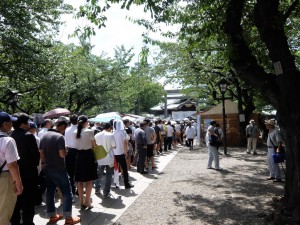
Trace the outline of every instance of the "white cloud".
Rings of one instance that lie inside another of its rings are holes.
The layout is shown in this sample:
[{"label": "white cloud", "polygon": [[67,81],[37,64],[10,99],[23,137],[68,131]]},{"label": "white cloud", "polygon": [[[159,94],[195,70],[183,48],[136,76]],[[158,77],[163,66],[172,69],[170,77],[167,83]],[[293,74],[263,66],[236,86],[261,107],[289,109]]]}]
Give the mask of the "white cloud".
[{"label": "white cloud", "polygon": [[[133,63],[138,61],[138,56],[144,44],[143,43],[142,33],[148,31],[143,27],[130,21],[129,21],[127,17],[142,19],[150,19],[150,13],[146,13],[143,11],[143,7],[131,6],[130,10],[121,9],[121,5],[112,4],[111,8],[104,14],[107,16],[106,26],[99,29],[96,28],[96,35],[91,38],[91,43],[94,47],[92,53],[96,55],[101,55],[102,52],[106,53],[108,57],[114,57],[114,49],[118,46],[124,45],[126,49],[134,48],[132,52],[136,55],[133,60]],[[61,19],[66,23],[62,25],[60,34],[58,38],[61,41],[66,44],[74,43],[78,43],[78,39],[74,38],[69,39],[68,36],[73,33],[76,27],[80,26],[82,27],[90,23],[85,18],[74,19],[72,15],[65,15]],[[84,4],[85,0],[65,0],[65,3],[70,4],[75,8],[79,8],[79,6]],[[159,33],[151,34],[149,35],[153,38],[166,41],[167,39],[159,35]],[[149,46],[150,48],[150,55],[153,50],[154,52],[154,47]],[[171,29],[164,25],[162,29]]]}]

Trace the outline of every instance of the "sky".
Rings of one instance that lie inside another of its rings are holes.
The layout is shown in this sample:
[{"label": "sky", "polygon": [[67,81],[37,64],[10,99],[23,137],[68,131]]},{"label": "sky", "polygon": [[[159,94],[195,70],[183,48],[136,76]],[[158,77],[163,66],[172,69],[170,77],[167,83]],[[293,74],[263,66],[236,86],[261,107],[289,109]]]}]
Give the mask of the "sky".
[{"label": "sky", "polygon": [[[105,53],[107,57],[114,58],[114,49],[118,46],[124,45],[127,50],[133,47],[133,52],[135,55],[132,62],[132,66],[139,61],[139,54],[144,44],[142,36],[143,32],[147,32],[146,28],[129,21],[127,17],[131,17],[141,19],[150,19],[150,13],[146,13],[143,11],[143,7],[131,6],[130,10],[121,9],[120,5],[113,4],[111,8],[105,14],[107,17],[106,26],[99,29],[96,28],[96,36],[91,37],[91,43],[94,47],[92,53],[99,56]],[[75,38],[69,38],[68,36],[73,33],[76,27],[87,25],[89,22],[85,19],[74,19],[73,15],[64,15],[61,20],[66,23],[60,27],[60,33],[58,37],[59,40],[66,44],[74,43],[78,45],[78,40]],[[75,8],[79,8],[79,6],[84,4],[85,0],[65,0],[64,2],[71,5]],[[167,39],[161,36],[157,33],[151,33],[149,37],[164,41],[175,41],[173,40]],[[150,50],[150,54],[148,59],[150,63],[152,62],[151,58],[158,47],[153,47],[149,46]],[[173,85],[166,84],[164,89],[173,89]],[[175,30],[173,28],[164,26],[163,29]],[[158,81],[163,84],[165,79],[162,79]]]},{"label": "sky", "polygon": [[[106,16],[107,16],[106,27],[102,27],[101,29],[96,29],[96,36],[91,37],[91,44],[95,46],[91,52],[96,55],[101,55],[102,52],[106,53],[108,57],[114,57],[114,49],[118,46],[124,45],[126,49],[134,48],[132,52],[136,54],[135,60],[137,63],[138,59],[138,54],[140,53],[143,46],[143,42],[142,33],[147,32],[145,28],[129,21],[126,17],[142,18],[146,19],[150,19],[150,13],[146,13],[143,11],[143,7],[131,6],[130,11],[124,9],[120,9],[120,5],[113,4],[111,8],[107,11]],[[75,20],[72,15],[66,15],[61,18],[66,23],[61,26],[60,33],[58,39],[66,44],[73,43],[79,43],[75,38],[69,39],[68,36],[74,32],[75,27],[79,26],[83,26],[89,23],[84,19]],[[71,4],[73,7],[77,8],[86,1],[83,0],[65,0],[65,3]],[[162,40],[167,40],[166,38],[162,37],[158,34],[153,34],[153,32],[150,36],[157,39]],[[151,47],[151,50],[154,51],[154,47]]]}]

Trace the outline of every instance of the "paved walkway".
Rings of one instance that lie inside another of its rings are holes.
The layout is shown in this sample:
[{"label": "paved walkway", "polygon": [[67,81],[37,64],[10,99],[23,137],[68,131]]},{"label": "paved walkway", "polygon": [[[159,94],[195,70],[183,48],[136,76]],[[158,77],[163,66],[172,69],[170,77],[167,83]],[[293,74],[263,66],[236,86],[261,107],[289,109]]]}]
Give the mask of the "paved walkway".
[{"label": "paved walkway", "polygon": [[[229,157],[221,156],[221,165],[225,170],[219,171],[206,169],[208,155],[205,147],[198,147],[191,151],[184,147],[180,147],[155,158],[159,169],[142,176],[133,169],[130,173],[130,179],[135,186],[130,190],[122,189],[112,188],[113,199],[103,199],[101,195],[92,195],[94,209],[80,211],[77,197],[73,213],[81,216],[83,225],[98,225],[109,224],[126,225],[145,224],[149,225],[168,224],[200,225],[205,224],[266,224],[266,217],[272,209],[271,205],[273,196],[279,196],[283,194],[283,183],[274,183],[264,179],[268,176],[265,149],[258,149],[258,155],[254,156],[245,154],[245,149],[239,148],[228,148]],[[37,214],[35,218],[35,225],[46,224],[48,220],[45,213],[45,206],[37,207]],[[58,221],[59,225],[64,224],[64,221]]]},{"label": "paved walkway", "polygon": [[[152,182],[153,180],[158,178],[159,175],[166,166],[169,163],[182,147],[178,147],[178,150],[169,151],[164,153],[159,156],[155,157],[155,160],[158,168],[154,170],[150,170],[148,175],[142,175],[136,172],[136,167],[133,167],[129,173],[129,178],[131,182],[134,186],[132,189],[124,189],[123,178],[120,178],[121,187],[118,189],[112,186],[111,190],[112,198],[103,199],[102,193],[100,194],[94,194],[94,188],[91,196],[93,203],[94,208],[90,210],[80,210],[79,198],[75,196],[75,203],[73,207],[73,215],[77,215],[81,217],[81,225],[96,225],[109,224],[117,221],[118,219],[139,196]],[[48,221],[46,214],[46,207],[43,202],[43,205],[36,208],[36,215],[34,219],[35,224],[38,225],[46,224]],[[57,202],[56,207],[58,208],[58,212],[63,212],[59,202]],[[64,224],[64,220],[57,222],[57,224]]]}]

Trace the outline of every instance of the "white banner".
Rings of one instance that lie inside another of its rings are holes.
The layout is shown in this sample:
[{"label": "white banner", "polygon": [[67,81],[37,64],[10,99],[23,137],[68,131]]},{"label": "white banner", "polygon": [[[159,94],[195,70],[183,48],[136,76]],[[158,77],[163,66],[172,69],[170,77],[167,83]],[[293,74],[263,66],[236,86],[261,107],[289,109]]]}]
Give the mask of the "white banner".
[{"label": "white banner", "polygon": [[196,111],[173,111],[172,114],[172,118],[175,120],[183,120],[184,118],[188,118],[187,117],[192,115],[196,113]]}]

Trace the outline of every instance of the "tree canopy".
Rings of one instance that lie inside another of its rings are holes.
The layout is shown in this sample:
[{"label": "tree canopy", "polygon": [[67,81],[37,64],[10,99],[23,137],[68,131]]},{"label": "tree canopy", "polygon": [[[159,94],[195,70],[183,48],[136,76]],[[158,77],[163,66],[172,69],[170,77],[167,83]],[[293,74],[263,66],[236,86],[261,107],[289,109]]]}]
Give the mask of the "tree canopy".
[{"label": "tree canopy", "polygon": [[[0,105],[3,110],[10,112],[23,111],[29,113],[38,112],[42,113],[48,110],[58,107],[64,107],[75,113],[84,113],[90,115],[95,115],[104,111],[137,112],[147,112],[149,108],[159,103],[164,94],[163,87],[150,77],[149,70],[139,70],[139,79],[135,68],[132,64],[133,54],[131,49],[127,50],[124,46],[116,46],[114,57],[110,58],[103,55],[98,56],[91,53],[93,47],[84,33],[77,32],[80,45],[66,45],[55,40],[59,29],[61,15],[73,12],[72,6],[64,4],[61,0],[50,1],[46,0],[32,1],[34,0],[17,1],[5,0],[0,3],[0,91]],[[138,80],[139,86],[135,86]],[[138,99],[140,104],[137,106]]]}]

